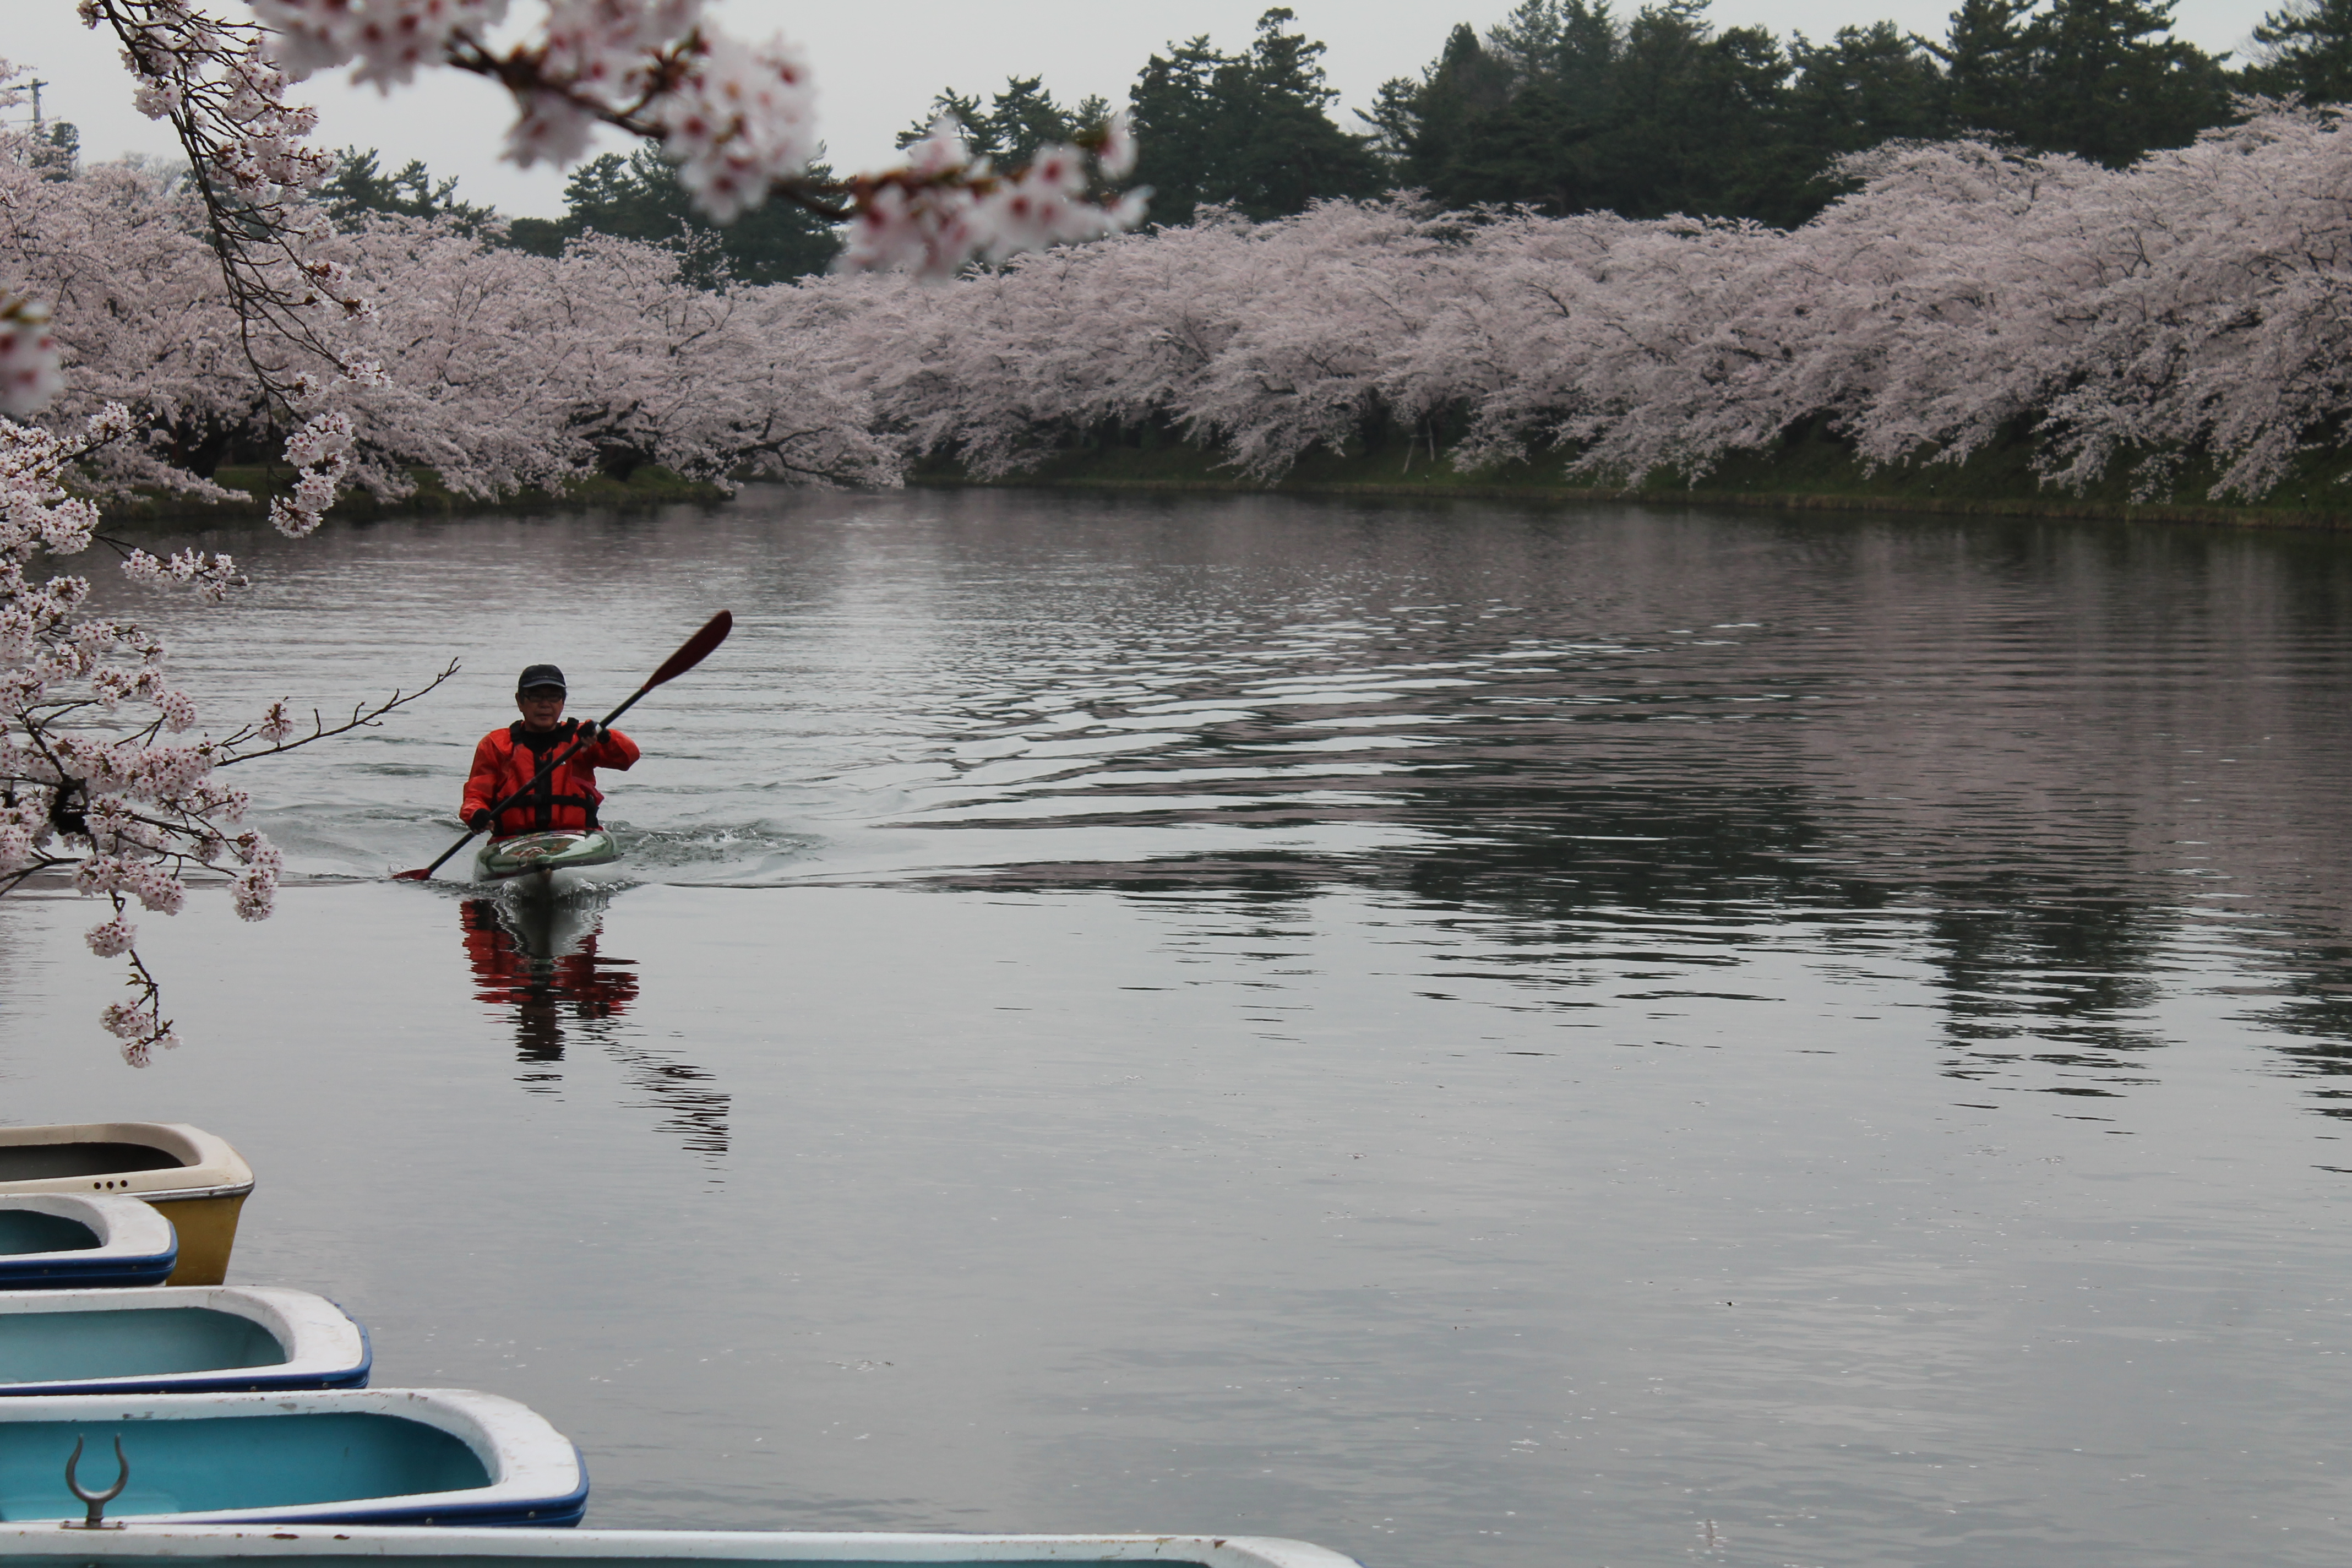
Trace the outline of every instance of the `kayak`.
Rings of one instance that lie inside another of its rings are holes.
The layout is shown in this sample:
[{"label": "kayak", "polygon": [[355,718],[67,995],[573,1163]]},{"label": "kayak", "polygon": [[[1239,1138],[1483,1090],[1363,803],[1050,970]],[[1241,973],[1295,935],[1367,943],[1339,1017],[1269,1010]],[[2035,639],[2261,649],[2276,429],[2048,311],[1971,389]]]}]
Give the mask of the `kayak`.
[{"label": "kayak", "polygon": [[599,828],[583,831],[559,830],[516,835],[490,841],[476,856],[476,881],[511,888],[520,893],[539,897],[559,897],[587,886],[593,879],[585,873],[618,861],[618,846],[611,834]]}]

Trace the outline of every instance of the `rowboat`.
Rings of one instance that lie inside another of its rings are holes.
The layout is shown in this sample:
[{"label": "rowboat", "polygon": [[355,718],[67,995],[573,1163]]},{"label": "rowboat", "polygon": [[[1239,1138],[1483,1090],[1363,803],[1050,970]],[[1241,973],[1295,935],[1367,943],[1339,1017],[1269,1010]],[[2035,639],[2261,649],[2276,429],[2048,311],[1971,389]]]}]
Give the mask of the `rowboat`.
[{"label": "rowboat", "polygon": [[0,1293],[0,1396],[236,1392],[365,1386],[373,1356],[366,1331],[329,1300],[305,1291],[278,1288],[161,1287],[137,1289],[51,1290]]},{"label": "rowboat", "polygon": [[222,1282],[233,1246],[239,1213],[255,1183],[251,1169],[226,1142],[187,1124],[154,1122],[100,1123],[0,1127],[0,1195],[62,1194],[133,1196],[153,1205],[174,1226],[180,1257],[167,1282],[175,1285],[213,1285]]},{"label": "rowboat", "polygon": [[125,1487],[105,1508],[108,1517],[154,1523],[571,1525],[583,1511],[589,1483],[578,1450],[537,1414],[509,1399],[463,1390],[348,1389],[293,1393],[46,1396],[0,1400],[0,1521],[48,1524],[52,1550],[62,1540],[76,1557],[100,1532],[59,1536],[58,1521],[87,1517],[65,1474],[68,1458],[82,1445],[81,1487],[100,1492],[115,1479],[114,1445],[119,1442],[129,1471]]},{"label": "rowboat", "polygon": [[151,1205],[131,1197],[36,1194],[0,1197],[0,1290],[37,1290],[66,1288],[156,1286],[173,1271],[179,1248],[172,1223]]},{"label": "rowboat", "polygon": [[26,1568],[72,1568],[101,1560],[170,1559],[173,1568],[244,1568],[275,1560],[313,1568],[323,1559],[463,1559],[467,1568],[484,1568],[492,1562],[580,1568],[675,1568],[686,1563],[773,1565],[926,1564],[932,1568],[978,1568],[986,1564],[1120,1564],[1196,1565],[1200,1568],[1361,1568],[1353,1558],[1307,1542],[1269,1537],[1189,1535],[1109,1535],[565,1530],[159,1528],[134,1523],[121,1531],[0,1524],[0,1557],[31,1560]]},{"label": "rowboat", "polygon": [[559,830],[515,835],[488,842],[477,854],[475,867],[476,882],[496,884],[523,895],[541,898],[561,897],[592,885],[591,869],[612,865],[618,859],[618,845],[611,834],[599,828],[582,831]]}]

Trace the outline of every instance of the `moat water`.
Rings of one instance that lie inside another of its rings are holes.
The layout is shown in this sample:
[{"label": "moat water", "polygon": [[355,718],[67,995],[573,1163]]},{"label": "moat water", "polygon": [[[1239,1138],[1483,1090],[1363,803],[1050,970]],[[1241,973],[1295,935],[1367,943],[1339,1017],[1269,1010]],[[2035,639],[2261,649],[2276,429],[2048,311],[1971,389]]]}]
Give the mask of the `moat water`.
[{"label": "moat water", "polygon": [[[382,522],[297,543],[227,530],[257,586],[222,611],[104,591],[166,632],[180,678],[221,723],[282,696],[332,715],[462,659],[459,677],[373,731],[240,772],[295,874],[271,922],[242,925],[215,889],[142,929],[186,1046],[133,1072],[95,1026],[121,973],[80,945],[97,908],[52,890],[0,900],[0,1120],[188,1120],[229,1138],[259,1172],[231,1276],[330,1294],[373,1331],[379,1384],[473,1385],[531,1403],[586,1450],[594,1525],[1200,1531],[1301,1536],[1382,1565],[2331,1563],[2352,1551],[2352,1107],[2351,542],[2074,523],[1001,492],[806,496],[763,489],[710,511]],[[467,760],[527,661],[563,665],[578,714],[602,714],[718,607],[733,638],[625,721],[646,758],[608,783],[626,875],[550,916],[383,878],[446,847]]]}]

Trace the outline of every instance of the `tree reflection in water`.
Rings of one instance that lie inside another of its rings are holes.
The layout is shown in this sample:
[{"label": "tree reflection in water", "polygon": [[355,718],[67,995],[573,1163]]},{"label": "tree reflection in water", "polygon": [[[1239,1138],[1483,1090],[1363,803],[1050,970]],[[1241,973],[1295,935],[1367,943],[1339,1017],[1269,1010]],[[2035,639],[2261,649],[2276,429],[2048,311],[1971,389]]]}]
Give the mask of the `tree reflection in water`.
[{"label": "tree reflection in water", "polygon": [[663,1112],[662,1131],[677,1134],[688,1151],[710,1157],[728,1151],[730,1096],[712,1087],[709,1071],[644,1046],[622,1020],[640,993],[635,961],[602,953],[598,947],[605,900],[593,896],[552,900],[473,899],[460,904],[463,942],[479,1001],[514,1011],[520,1082],[530,1092],[558,1093],[568,1038],[593,1043],[623,1067],[629,1085],[646,1096],[625,1103]]}]

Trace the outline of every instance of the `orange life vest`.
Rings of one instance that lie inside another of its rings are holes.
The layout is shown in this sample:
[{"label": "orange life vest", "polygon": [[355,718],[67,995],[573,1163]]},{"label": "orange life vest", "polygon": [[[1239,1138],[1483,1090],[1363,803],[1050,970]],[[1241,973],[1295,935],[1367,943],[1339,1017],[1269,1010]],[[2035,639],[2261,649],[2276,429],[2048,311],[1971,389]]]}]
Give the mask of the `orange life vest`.
[{"label": "orange life vest", "polygon": [[593,770],[600,767],[626,771],[642,754],[635,742],[619,731],[606,731],[594,743],[583,747],[533,785],[531,779],[551,756],[570,749],[577,741],[578,721],[568,721],[548,731],[533,734],[520,720],[506,728],[489,732],[478,745],[460,811],[465,821],[530,786],[520,801],[501,813],[490,828],[493,838],[534,831],[593,829],[598,826],[597,809],[603,798],[593,781]]}]

